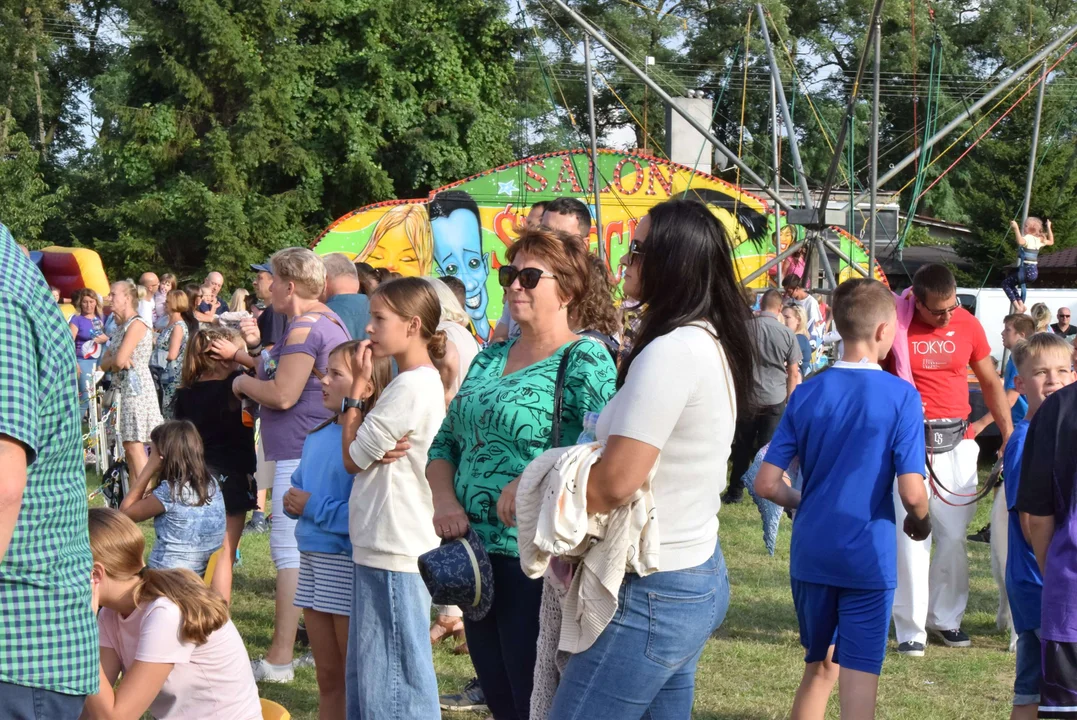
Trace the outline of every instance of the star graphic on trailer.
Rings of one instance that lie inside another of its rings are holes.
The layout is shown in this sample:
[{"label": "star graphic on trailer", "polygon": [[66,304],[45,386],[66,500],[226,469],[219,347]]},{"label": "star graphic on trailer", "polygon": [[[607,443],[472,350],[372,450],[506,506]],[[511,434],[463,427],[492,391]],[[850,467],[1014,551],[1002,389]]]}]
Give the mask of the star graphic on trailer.
[{"label": "star graphic on trailer", "polygon": [[498,195],[512,195],[516,193],[516,187],[515,180],[512,179],[507,182],[498,182]]}]

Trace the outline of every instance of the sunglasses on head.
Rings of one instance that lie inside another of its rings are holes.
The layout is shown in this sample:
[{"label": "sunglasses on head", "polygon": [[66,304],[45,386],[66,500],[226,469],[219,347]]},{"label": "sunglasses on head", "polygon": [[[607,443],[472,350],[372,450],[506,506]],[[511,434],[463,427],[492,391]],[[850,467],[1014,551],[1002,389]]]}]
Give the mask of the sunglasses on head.
[{"label": "sunglasses on head", "polygon": [[518,278],[520,285],[523,289],[534,289],[542,278],[546,277],[556,279],[555,275],[546,272],[538,268],[531,267],[519,269],[512,265],[506,265],[499,268],[499,284],[504,288],[510,287]]}]

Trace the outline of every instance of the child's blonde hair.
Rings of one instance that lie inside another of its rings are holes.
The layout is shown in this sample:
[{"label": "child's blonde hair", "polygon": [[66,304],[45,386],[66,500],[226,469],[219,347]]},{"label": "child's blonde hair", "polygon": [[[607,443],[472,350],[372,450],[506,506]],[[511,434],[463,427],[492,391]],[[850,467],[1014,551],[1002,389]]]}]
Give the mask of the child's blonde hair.
[{"label": "child's blonde hair", "polygon": [[142,532],[134,522],[124,514],[111,508],[95,508],[89,510],[89,539],[94,562],[100,563],[109,577],[116,580],[127,580],[138,577],[139,582],[134,591],[135,606],[141,606],[161,597],[169,599],[179,607],[181,614],[180,640],[198,645],[204,644],[210,635],[229,621],[228,605],[218,592],[209,588],[195,573],[186,569],[151,569],[145,566],[143,559],[145,541]]},{"label": "child's blonde hair", "polygon": [[140,284],[136,288],[137,297],[139,301],[145,301],[149,299],[149,293],[146,287]]},{"label": "child's blonde hair", "polygon": [[1051,317],[1051,312],[1045,303],[1036,303],[1031,307],[1030,314],[1035,324],[1035,332],[1039,333],[1047,331]]},{"label": "child's blonde hair", "polygon": [[1074,347],[1061,336],[1050,333],[1036,333],[1027,339],[1018,342],[1012,350],[1012,360],[1020,373],[1028,362],[1042,357],[1051,351],[1057,351],[1069,358],[1074,351]]},{"label": "child's blonde hair", "polygon": [[1025,222],[1023,230],[1024,234],[1043,235],[1045,230],[1043,221],[1039,218],[1034,216],[1029,216]]}]

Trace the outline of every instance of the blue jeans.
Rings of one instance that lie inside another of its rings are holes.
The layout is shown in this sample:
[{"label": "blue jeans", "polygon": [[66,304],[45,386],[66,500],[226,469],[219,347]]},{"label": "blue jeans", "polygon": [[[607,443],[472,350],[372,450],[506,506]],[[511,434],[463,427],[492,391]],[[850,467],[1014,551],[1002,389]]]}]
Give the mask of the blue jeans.
[{"label": "blue jeans", "polygon": [[696,666],[706,641],[724,620],[729,604],[728,576],[720,544],[716,543],[714,554],[705,563],[690,569],[656,573],[647,577],[626,576],[619,593],[617,613],[588,651],[572,656],[565,668],[549,716],[550,720],[630,720],[637,717],[652,720],[683,720],[690,717],[693,703]]},{"label": "blue jeans", "polygon": [[[98,360],[93,358],[89,359],[76,358],[79,371],[78,380],[80,407],[80,411],[84,414],[88,411],[88,397],[92,392],[94,387],[93,382],[94,374],[97,368]],[[90,392],[86,391],[89,387]]]},{"label": "blue jeans", "polygon": [[10,683],[0,682],[0,718],[7,720],[78,720],[82,712],[85,696],[68,695],[43,689],[28,687]]},{"label": "blue jeans", "polygon": [[1038,629],[1021,632],[1018,636],[1016,652],[1016,672],[1015,676],[1013,706],[1029,705],[1038,705],[1040,701],[1040,680],[1042,675],[1041,654],[1041,641]]},{"label": "blue jeans", "polygon": [[439,720],[441,716],[429,634],[430,595],[418,573],[386,571],[356,564],[353,583],[354,588],[346,664],[347,720],[393,720],[400,718],[419,720]]}]

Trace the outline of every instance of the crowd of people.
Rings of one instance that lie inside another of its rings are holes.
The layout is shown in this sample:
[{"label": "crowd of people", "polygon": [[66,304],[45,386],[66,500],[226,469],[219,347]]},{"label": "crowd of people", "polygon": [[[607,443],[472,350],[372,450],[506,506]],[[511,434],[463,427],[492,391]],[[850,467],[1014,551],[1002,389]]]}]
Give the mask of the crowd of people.
[{"label": "crowd of people", "polygon": [[[288,247],[252,268],[254,294],[236,288],[226,303],[221,272],[181,289],[170,273],[113,283],[106,299],[82,289],[68,327],[39,272],[0,225],[0,326],[8,349],[0,362],[0,716],[17,718],[261,718],[257,682],[292,682],[297,665],[315,665],[320,718],[438,718],[442,709],[487,708],[494,719],[690,717],[697,661],[729,608],[730,586],[719,536],[718,510],[750,493],[794,515],[789,576],[806,662],[792,717],[821,720],[837,680],[843,718],[872,718],[892,620],[901,656],[924,656],[929,633],[951,648],[972,644],[961,626],[969,590],[966,536],[978,483],[976,435],[995,423],[1003,438],[1009,551],[1006,584],[1018,643],[1013,718],[1077,716],[1077,625],[1071,608],[1077,567],[1077,451],[1067,439],[1075,428],[1070,310],[1062,307],[1048,332],[1024,313],[1006,317],[1002,341],[1013,357],[999,377],[981,324],[957,303],[954,277],[942,266],[925,265],[900,297],[875,280],[846,280],[824,304],[807,291],[803,263],[780,286],[744,300],[722,223],[701,203],[676,199],[654,206],[636,227],[625,258],[621,304],[609,272],[588,250],[591,214],[579,200],[564,198],[532,208],[498,272],[506,306],[488,344],[475,337],[459,280],[392,276],[344,256]],[[266,531],[276,573],[273,635],[265,656],[251,661],[229,614],[237,550],[244,531]],[[97,399],[102,373],[119,403],[118,431],[132,482],[119,507],[87,510],[80,419]],[[451,635],[470,656],[477,677],[460,695],[439,697],[431,644]],[[989,413],[969,423],[969,367],[979,381]],[[821,373],[814,357],[836,341],[841,359]],[[294,657],[301,616],[309,639],[311,657]],[[151,519],[156,537],[148,558],[137,523]]]}]

